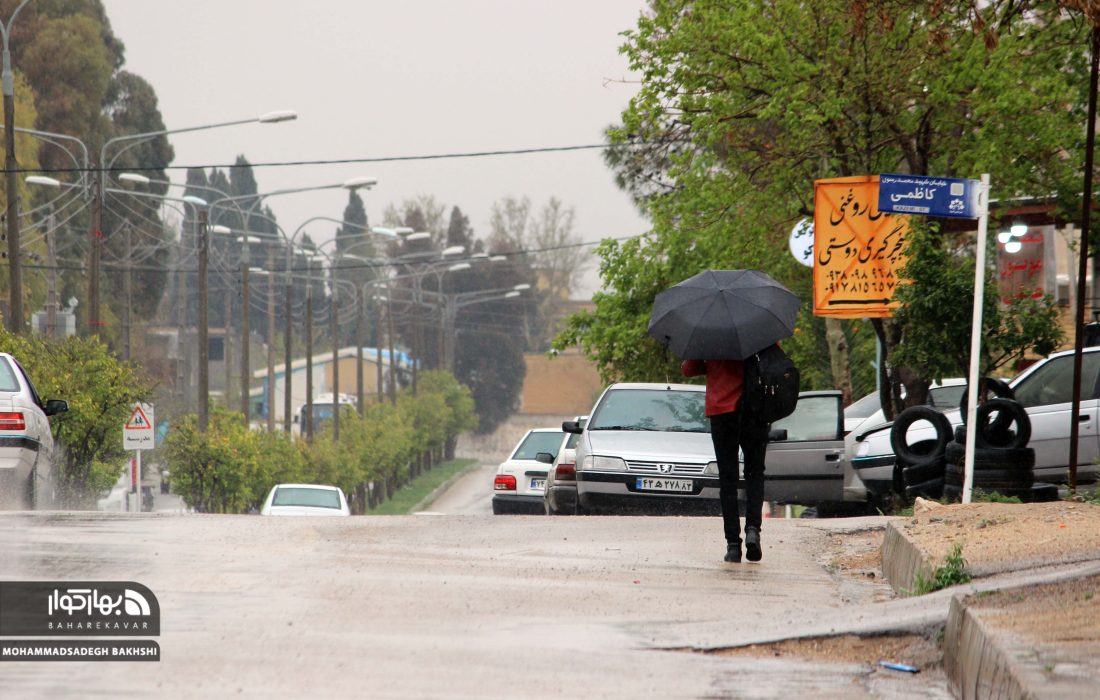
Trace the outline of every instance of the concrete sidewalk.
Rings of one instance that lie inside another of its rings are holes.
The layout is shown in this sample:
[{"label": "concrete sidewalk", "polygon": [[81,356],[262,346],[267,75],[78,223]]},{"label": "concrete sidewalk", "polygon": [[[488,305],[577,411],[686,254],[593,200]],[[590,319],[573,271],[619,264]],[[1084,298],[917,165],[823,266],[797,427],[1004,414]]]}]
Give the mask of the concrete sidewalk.
[{"label": "concrete sidewalk", "polygon": [[970,583],[927,595],[902,598],[895,602],[927,600],[914,608],[929,613],[927,602],[947,611],[944,635],[944,666],[955,695],[962,698],[1094,698],[1100,695],[1100,576],[1100,506],[1068,502],[1044,504],[974,504],[928,508],[909,519],[888,522],[882,552],[883,571],[896,592],[906,596],[917,587],[919,577],[928,580],[944,562],[944,547],[965,543],[966,569],[976,577]]}]

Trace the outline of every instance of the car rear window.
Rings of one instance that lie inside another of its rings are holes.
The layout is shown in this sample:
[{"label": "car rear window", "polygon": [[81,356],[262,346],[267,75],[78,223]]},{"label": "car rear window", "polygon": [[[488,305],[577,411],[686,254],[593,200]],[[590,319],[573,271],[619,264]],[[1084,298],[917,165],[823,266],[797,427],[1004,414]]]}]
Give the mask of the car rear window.
[{"label": "car rear window", "polygon": [[20,391],[20,385],[15,375],[14,370],[6,358],[0,357],[0,391],[11,392],[16,392]]},{"label": "car rear window", "polygon": [[541,452],[548,453],[556,457],[564,435],[560,432],[530,432],[512,455],[511,459],[535,460],[537,454]]},{"label": "car rear window", "polygon": [[644,430],[678,432],[710,432],[710,425],[705,416],[705,394],[701,391],[661,389],[618,389],[607,391],[588,424],[588,430]]},{"label": "car rear window", "polygon": [[304,506],[340,509],[341,505],[339,495],[335,490],[288,487],[281,487],[276,490],[272,503],[273,506]]}]

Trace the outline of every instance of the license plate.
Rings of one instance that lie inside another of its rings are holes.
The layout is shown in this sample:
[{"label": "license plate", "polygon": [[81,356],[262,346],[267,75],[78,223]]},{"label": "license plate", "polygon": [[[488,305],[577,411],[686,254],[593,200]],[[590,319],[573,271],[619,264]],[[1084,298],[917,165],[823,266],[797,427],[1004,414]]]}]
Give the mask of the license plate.
[{"label": "license plate", "polygon": [[655,491],[664,491],[685,492],[689,493],[694,489],[692,480],[660,478],[640,477],[636,479],[636,489],[640,490]]},{"label": "license plate", "polygon": [[546,479],[542,478],[532,478],[530,484],[530,490],[544,490],[546,482]]}]

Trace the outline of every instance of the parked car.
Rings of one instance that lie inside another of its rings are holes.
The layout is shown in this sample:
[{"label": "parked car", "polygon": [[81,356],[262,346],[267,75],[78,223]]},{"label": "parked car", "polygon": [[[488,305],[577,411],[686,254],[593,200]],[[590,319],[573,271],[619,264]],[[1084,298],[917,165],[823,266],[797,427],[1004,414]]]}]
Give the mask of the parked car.
[{"label": "parked car", "polygon": [[[582,435],[576,449],[576,471],[579,513],[639,509],[649,512],[720,513],[718,474],[705,409],[705,388],[697,385],[654,383],[626,383],[610,385],[599,399],[586,426],[563,424],[565,430]],[[865,498],[865,490],[857,483],[847,489],[843,452],[843,428],[840,391],[802,391],[794,414],[772,424],[765,476],[765,499],[775,502],[813,504]]]},{"label": "parked car", "polygon": [[[569,515],[576,514],[577,493],[575,472],[576,458],[576,445],[580,438],[580,433],[565,432],[556,458],[550,459],[546,485],[544,491],[544,509],[547,515]],[[572,422],[583,428],[589,416],[576,416]],[[547,462],[546,457],[551,457],[550,453],[541,453],[535,457],[541,462]],[[564,431],[566,423],[562,423]]]},{"label": "parked car", "polygon": [[13,356],[7,353],[0,353],[0,510],[27,509],[53,506],[53,472],[54,442],[48,418],[68,410],[67,401],[57,399],[42,401],[25,370]]},{"label": "parked car", "polygon": [[262,516],[350,516],[350,510],[344,493],[340,488],[328,485],[306,484],[278,484],[271,489],[261,510]]},{"label": "parked car", "polygon": [[[357,406],[355,399],[350,395],[343,393],[339,394],[338,398],[331,393],[323,393],[317,395],[313,402],[311,402],[312,428],[315,433],[320,431],[325,423],[333,419],[338,404],[341,411],[341,417],[350,415],[356,410]],[[303,420],[306,404],[302,403],[295,411],[292,421],[292,431],[296,434],[300,434],[305,428]]]},{"label": "parked car", "polygon": [[[1031,423],[1030,447],[1035,451],[1034,477],[1036,482],[1065,483],[1068,479],[1068,463],[1074,365],[1074,351],[1064,351],[1052,355],[1032,365],[1008,383],[1017,401],[1024,406]],[[1080,409],[1076,418],[1078,426],[1078,454],[1077,481],[1085,485],[1097,480],[1097,463],[1100,459],[1100,347],[1088,347],[1083,350]],[[861,426],[847,436],[845,450],[850,462],[868,489],[876,493],[888,492],[892,485],[895,458],[888,424],[883,426]],[[906,442],[916,450],[922,442],[934,439],[934,428],[924,420],[909,428]],[[957,409],[945,413],[953,429],[962,424],[961,412]]]},{"label": "parked car", "polygon": [[[874,391],[849,405],[844,410],[845,433],[862,425],[868,427],[882,424],[886,422],[882,409],[878,391]],[[967,378],[949,378],[931,384],[926,404],[941,412],[946,412],[959,406],[967,385]]]},{"label": "parked car", "polygon": [[609,386],[596,402],[586,426],[562,425],[570,432],[582,435],[576,446],[577,512],[597,513],[624,509],[663,512],[719,512],[717,466],[709,433],[709,422],[704,413],[705,388],[699,385],[643,383],[620,383]]},{"label": "parked car", "polygon": [[500,464],[494,479],[492,505],[494,514],[517,513],[527,513],[540,514],[544,513],[543,496],[549,465],[538,460],[539,453],[548,453],[556,457],[563,440],[563,431],[559,428],[538,428],[529,430],[517,444],[508,459]]}]

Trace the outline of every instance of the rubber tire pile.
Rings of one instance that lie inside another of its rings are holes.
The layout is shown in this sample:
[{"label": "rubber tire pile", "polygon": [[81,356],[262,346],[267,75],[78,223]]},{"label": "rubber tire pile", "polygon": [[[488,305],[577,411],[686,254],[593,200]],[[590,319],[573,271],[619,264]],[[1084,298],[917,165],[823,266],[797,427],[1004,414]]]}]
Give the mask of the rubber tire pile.
[{"label": "rubber tire pile", "polygon": [[[950,422],[945,415],[928,406],[915,406],[906,409],[899,414],[891,429],[891,442],[896,456],[895,487],[909,499],[920,497],[960,501],[963,486],[967,411],[967,396],[964,392],[961,413],[964,424],[952,431]],[[997,380],[989,380],[988,387],[996,396],[978,407],[973,484],[973,491],[1019,497],[1023,501],[1033,501],[1035,453],[1027,445],[1031,436],[1031,424],[1025,409],[1012,398],[1011,388]],[[909,446],[906,436],[911,425],[924,420],[934,426],[936,438]]]}]

